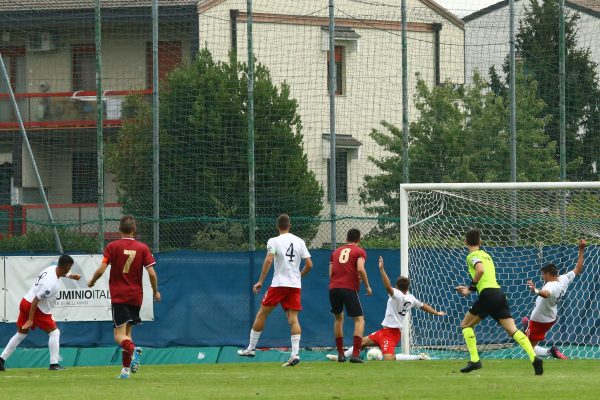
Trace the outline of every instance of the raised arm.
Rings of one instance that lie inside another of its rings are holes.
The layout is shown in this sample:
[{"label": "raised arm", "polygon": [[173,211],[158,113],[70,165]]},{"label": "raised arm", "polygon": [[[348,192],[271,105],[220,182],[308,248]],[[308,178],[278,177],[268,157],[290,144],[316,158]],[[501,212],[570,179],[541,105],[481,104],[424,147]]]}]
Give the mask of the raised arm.
[{"label": "raised arm", "polygon": [[577,262],[575,267],[572,271],[577,275],[581,274],[583,272],[584,260],[584,251],[586,246],[586,242],[584,239],[580,239],[578,245],[579,249]]},{"label": "raised arm", "polygon": [[378,264],[381,277],[384,287],[389,296],[393,296],[394,295],[394,291],[390,281],[385,271],[383,258],[381,255],[379,258],[379,264]]},{"label": "raised arm", "polygon": [[272,264],[274,259],[274,254],[268,252],[263,262],[263,264],[260,277],[258,281],[253,287],[253,292],[257,295],[260,291]]},{"label": "raised arm", "polygon": [[431,307],[430,305],[423,303],[423,305],[421,309],[422,310],[428,313],[438,316],[442,316],[446,315],[446,312],[442,311],[438,311]]},{"label": "raised arm", "polygon": [[366,291],[368,296],[372,295],[372,290],[370,286],[365,268],[365,259],[360,257],[357,261],[357,269],[359,276],[361,280],[365,285]]}]

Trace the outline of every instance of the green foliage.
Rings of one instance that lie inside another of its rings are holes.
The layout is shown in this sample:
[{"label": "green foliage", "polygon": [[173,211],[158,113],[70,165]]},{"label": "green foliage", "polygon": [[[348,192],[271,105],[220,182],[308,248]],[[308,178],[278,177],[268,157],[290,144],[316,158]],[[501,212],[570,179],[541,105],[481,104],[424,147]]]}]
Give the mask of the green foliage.
[{"label": "green foliage", "polygon": [[[597,64],[592,60],[590,49],[578,47],[577,41],[579,14],[567,12],[565,16],[566,80],[566,156],[568,177],[572,180],[598,180],[598,173],[593,171],[593,164],[600,162],[600,92],[598,80]],[[539,84],[537,92],[546,105],[543,113],[552,115],[545,128],[552,141],[559,143],[559,124],[560,120],[559,93],[559,2],[530,0],[530,4],[521,22],[517,35],[516,48],[520,55],[525,72],[531,75]],[[559,160],[559,149],[557,145],[554,156]],[[508,61],[503,67],[508,75]]]},{"label": "green foliage", "polygon": [[[161,245],[175,247],[222,248],[229,239],[233,240],[228,248],[238,248],[248,240],[248,144],[247,79],[245,65],[214,61],[209,51],[204,49],[194,62],[171,73],[161,88],[160,103],[160,195]],[[254,96],[255,124],[255,173],[256,217],[273,219],[269,230],[258,226],[256,234],[258,243],[272,236],[272,226],[278,214],[286,212],[291,214],[295,233],[309,241],[316,234],[317,226],[314,222],[294,224],[295,217],[306,217],[309,222],[319,215],[322,208],[323,191],[313,172],[308,169],[307,157],[302,148],[302,128],[297,101],[291,97],[288,85],[274,86],[267,67],[257,64],[255,74]],[[129,119],[108,151],[107,164],[116,177],[120,188],[119,197],[125,212],[150,219],[152,214],[151,141],[151,107],[140,98],[128,98],[125,108]],[[222,231],[233,227],[222,222],[223,210],[227,210],[228,217],[236,221],[235,233]],[[150,233],[149,224],[140,224],[139,230]],[[201,246],[202,239],[211,242]]]},{"label": "green foliage", "polygon": [[[56,247],[52,229],[47,228],[29,230],[25,235],[17,236],[9,236],[5,237],[0,240],[0,252],[56,252]],[[98,238],[94,235],[88,235],[72,230],[63,228],[58,230],[64,252],[69,252],[73,251],[87,253],[96,253],[98,250]]]},{"label": "green foliage", "polygon": [[[418,119],[410,124],[409,177],[411,182],[487,182],[510,181],[509,107],[502,97],[490,90],[490,85],[476,73],[473,85],[468,87],[455,86],[449,83],[430,89],[422,79],[418,79],[415,106],[419,113]],[[535,81],[521,72],[517,78],[518,103],[517,150],[517,180],[522,181],[537,181],[554,180],[558,178],[558,166],[554,158],[555,145],[544,132],[544,125],[549,121],[544,112],[545,103],[535,96],[537,86]],[[371,136],[385,151],[389,156],[379,158],[368,157],[382,172],[378,175],[365,177],[365,182],[360,191],[360,200],[368,212],[382,217],[378,234],[387,234],[397,229],[397,223],[389,223],[389,219],[398,217],[399,185],[403,182],[402,163],[403,142],[401,129],[382,120],[383,130],[373,129]]]}]

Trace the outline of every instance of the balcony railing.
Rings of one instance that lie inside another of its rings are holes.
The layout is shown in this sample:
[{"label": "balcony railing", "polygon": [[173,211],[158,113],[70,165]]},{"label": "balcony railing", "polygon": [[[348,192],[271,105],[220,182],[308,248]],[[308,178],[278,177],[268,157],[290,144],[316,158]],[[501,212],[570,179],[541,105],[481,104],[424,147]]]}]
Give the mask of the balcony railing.
[{"label": "balcony railing", "polygon": [[[20,93],[14,94],[26,129],[80,128],[91,128],[96,127],[97,112],[96,91],[79,91],[75,92],[33,93]],[[102,98],[103,106],[103,127],[117,127],[122,125],[122,104],[126,96],[131,94],[150,95],[152,90],[112,90],[103,92]],[[0,130],[15,130],[19,128],[18,122],[13,110],[8,93],[0,93]]]}]

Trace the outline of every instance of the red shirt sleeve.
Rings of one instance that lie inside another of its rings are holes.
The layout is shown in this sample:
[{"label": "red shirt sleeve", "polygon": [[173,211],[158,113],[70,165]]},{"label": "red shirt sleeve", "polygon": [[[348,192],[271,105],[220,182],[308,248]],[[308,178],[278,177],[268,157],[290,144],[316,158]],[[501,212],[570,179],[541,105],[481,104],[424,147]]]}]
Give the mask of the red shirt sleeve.
[{"label": "red shirt sleeve", "polygon": [[157,263],[156,262],[149,248],[147,246],[146,249],[144,253],[142,262],[144,267],[148,267],[153,265]]},{"label": "red shirt sleeve", "polygon": [[104,257],[103,262],[104,260],[107,264],[111,264],[112,260],[111,253],[111,249],[112,247],[110,243],[105,247],[103,255]]},{"label": "red shirt sleeve", "polygon": [[359,257],[357,258],[361,258],[361,257],[365,259],[365,262],[367,258],[366,251],[364,249],[360,248]]}]

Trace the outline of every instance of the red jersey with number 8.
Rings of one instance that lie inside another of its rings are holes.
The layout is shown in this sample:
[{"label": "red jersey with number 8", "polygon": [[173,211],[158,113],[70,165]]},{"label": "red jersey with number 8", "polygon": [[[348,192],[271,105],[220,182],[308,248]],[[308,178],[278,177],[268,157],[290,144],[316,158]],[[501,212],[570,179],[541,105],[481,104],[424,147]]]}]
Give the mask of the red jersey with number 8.
[{"label": "red jersey with number 8", "polygon": [[111,266],[110,272],[109,287],[111,298],[111,303],[116,304],[125,304],[141,306],[143,299],[143,290],[142,285],[143,269],[152,266],[156,263],[150,250],[147,245],[132,238],[124,238],[112,242],[107,245],[104,251],[104,261]]},{"label": "red jersey with number 8", "polygon": [[360,282],[357,267],[357,263],[358,259],[363,258],[366,262],[366,254],[365,250],[355,245],[345,245],[334,250],[330,257],[331,273],[329,289],[340,288],[358,291]]}]

